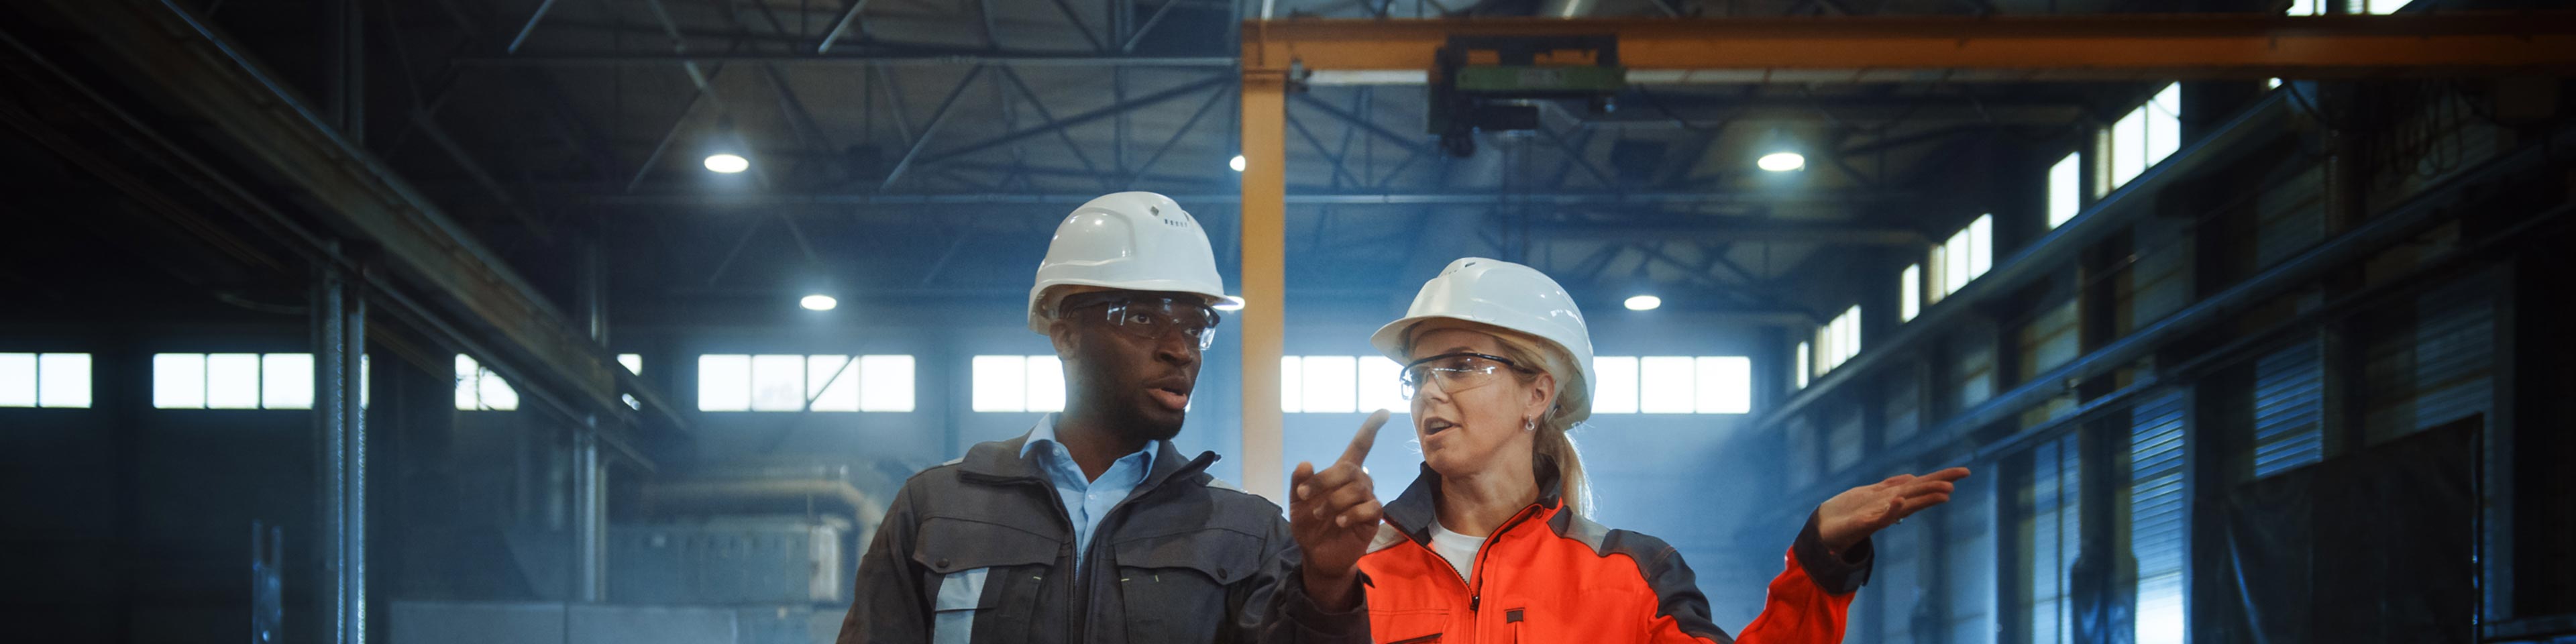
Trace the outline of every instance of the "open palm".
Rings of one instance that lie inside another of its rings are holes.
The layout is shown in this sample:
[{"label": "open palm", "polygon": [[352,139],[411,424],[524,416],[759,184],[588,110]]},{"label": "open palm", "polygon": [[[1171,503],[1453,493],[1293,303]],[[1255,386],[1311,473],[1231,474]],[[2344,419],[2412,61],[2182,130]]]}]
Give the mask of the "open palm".
[{"label": "open palm", "polygon": [[1827,545],[1837,551],[1847,550],[1878,531],[1894,525],[1914,513],[1948,501],[1957,481],[1969,475],[1970,471],[1964,467],[1953,467],[1925,475],[1900,474],[1874,484],[1850,489],[1824,502],[1817,510],[1819,534]]}]

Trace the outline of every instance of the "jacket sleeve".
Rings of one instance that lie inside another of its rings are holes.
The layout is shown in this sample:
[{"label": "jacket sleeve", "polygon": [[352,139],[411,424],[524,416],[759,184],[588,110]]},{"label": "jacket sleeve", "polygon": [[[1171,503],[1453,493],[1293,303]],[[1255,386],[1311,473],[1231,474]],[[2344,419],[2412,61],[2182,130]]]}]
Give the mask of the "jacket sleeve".
[{"label": "jacket sleeve", "polygon": [[910,558],[919,525],[913,502],[919,478],[907,483],[889,508],[857,569],[853,601],[837,636],[837,644],[908,643],[928,642],[930,609],[922,589],[923,574]]},{"label": "jacket sleeve", "polygon": [[1835,553],[1822,542],[1813,513],[1786,555],[1785,570],[1770,582],[1763,611],[1733,640],[1711,623],[1705,597],[1698,591],[1692,571],[1668,546],[1662,560],[1649,566],[1648,582],[1658,595],[1657,615],[1649,624],[1649,641],[1661,643],[1736,642],[1747,644],[1828,643],[1843,642],[1847,624],[1847,612],[1854,593],[1869,577],[1874,553],[1866,540],[1846,553]]},{"label": "jacket sleeve", "polygon": [[1263,560],[1267,562],[1259,573],[1238,583],[1229,592],[1236,616],[1233,641],[1272,644],[1365,644],[1371,641],[1365,595],[1368,585],[1364,577],[1353,607],[1344,611],[1331,611],[1314,603],[1303,586],[1302,553],[1291,535],[1287,522],[1274,513],[1264,547]]}]

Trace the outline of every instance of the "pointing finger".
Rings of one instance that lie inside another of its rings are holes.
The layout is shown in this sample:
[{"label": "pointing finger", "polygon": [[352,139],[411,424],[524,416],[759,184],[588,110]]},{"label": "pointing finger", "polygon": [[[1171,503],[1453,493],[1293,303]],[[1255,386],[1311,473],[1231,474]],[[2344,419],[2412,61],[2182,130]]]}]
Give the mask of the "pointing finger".
[{"label": "pointing finger", "polygon": [[1380,428],[1387,423],[1392,414],[1387,410],[1379,409],[1367,418],[1341,457],[1340,462],[1357,465],[1363,463],[1373,445]]}]

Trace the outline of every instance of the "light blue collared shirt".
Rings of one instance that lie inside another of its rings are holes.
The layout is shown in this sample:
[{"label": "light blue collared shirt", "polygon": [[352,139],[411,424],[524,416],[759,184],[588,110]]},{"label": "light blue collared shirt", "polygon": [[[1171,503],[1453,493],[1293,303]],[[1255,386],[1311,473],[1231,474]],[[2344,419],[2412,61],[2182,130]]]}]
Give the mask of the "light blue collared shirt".
[{"label": "light blue collared shirt", "polygon": [[1058,414],[1047,414],[1033,427],[1024,443],[1021,454],[1025,458],[1031,451],[1043,448],[1041,463],[1061,501],[1075,530],[1077,567],[1087,554],[1089,541],[1099,522],[1145,480],[1152,468],[1160,441],[1147,441],[1140,451],[1120,457],[1095,480],[1087,479],[1081,468],[1057,439],[1054,428]]}]

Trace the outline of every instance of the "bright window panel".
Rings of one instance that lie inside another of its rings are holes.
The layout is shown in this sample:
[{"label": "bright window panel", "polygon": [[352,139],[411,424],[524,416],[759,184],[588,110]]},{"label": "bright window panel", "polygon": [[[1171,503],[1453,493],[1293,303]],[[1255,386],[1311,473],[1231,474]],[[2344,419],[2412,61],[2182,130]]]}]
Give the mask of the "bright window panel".
[{"label": "bright window panel", "polygon": [[834,355],[807,355],[805,381],[805,394],[811,401],[809,411],[855,412],[859,410],[861,377],[850,356]]},{"label": "bright window panel", "polygon": [[1302,361],[1304,382],[1302,411],[1310,413],[1347,413],[1355,411],[1356,377],[1356,359],[1352,356],[1305,356]]},{"label": "bright window panel", "polygon": [[1652,414],[1686,414],[1696,411],[1695,359],[1685,356],[1651,356],[1640,358],[1640,412]]},{"label": "bright window panel", "polygon": [[1398,414],[1409,413],[1409,400],[1404,397],[1399,380],[1401,365],[1383,356],[1364,356],[1359,358],[1359,410],[1366,411],[1385,409]]},{"label": "bright window panel", "polygon": [[1054,355],[1026,356],[1026,372],[1027,412],[1059,412],[1064,409],[1066,401],[1066,385],[1060,358]]},{"label": "bright window panel", "polygon": [[459,410],[473,410],[479,407],[479,391],[476,386],[479,365],[471,357],[460,354],[455,357],[454,365],[455,391],[455,408]]},{"label": "bright window panel", "polygon": [[751,388],[750,407],[752,411],[800,411],[805,408],[804,355],[753,355],[750,362]]},{"label": "bright window panel", "polygon": [[261,384],[259,354],[209,354],[206,359],[207,369],[207,409],[258,409]]},{"label": "bright window panel", "polygon": [[1302,359],[1297,356],[1282,356],[1281,361],[1281,371],[1280,382],[1281,386],[1280,401],[1283,412],[1291,413],[1302,412],[1304,384]]},{"label": "bright window panel", "polygon": [[89,408],[92,402],[91,355],[84,353],[46,353],[39,356],[37,392],[39,406],[50,408]]},{"label": "bright window panel", "polygon": [[972,410],[978,412],[1026,412],[1027,359],[1023,356],[980,355],[972,357]]},{"label": "bright window panel", "polygon": [[1705,414],[1744,414],[1750,411],[1751,362],[1749,358],[1733,356],[1706,356],[1696,358],[1696,411]]},{"label": "bright window panel", "polygon": [[1939,302],[1950,292],[1946,271],[1947,263],[1946,245],[1936,245],[1928,251],[1926,266],[1927,268],[1924,301],[1927,305]]},{"label": "bright window panel", "polygon": [[2179,123],[2181,90],[2177,83],[2168,85],[2152,98],[2144,108],[2147,113],[2147,127],[2145,145],[2143,149],[2143,163],[2150,167],[2164,160],[2179,150],[2181,139]]},{"label": "bright window panel", "polygon": [[617,362],[626,368],[631,373],[640,375],[642,367],[642,359],[640,354],[618,354],[616,357]]},{"label": "bright window panel", "polygon": [[2071,153],[2052,166],[2048,175],[2048,188],[2047,220],[2049,228],[2055,228],[2070,220],[2081,211],[2081,180],[2082,160],[2080,154]]},{"label": "bright window panel", "polygon": [[2320,15],[2322,6],[2315,0],[2292,0],[2285,15],[2299,16]]},{"label": "bright window panel", "polygon": [[2393,14],[2409,4],[2412,0],[2361,0],[2361,9],[2363,13],[2378,15]]},{"label": "bright window panel", "polygon": [[1991,214],[1985,214],[1972,221],[1967,229],[1970,247],[1967,253],[1967,279],[1972,280],[1986,273],[1991,267],[1994,252],[1993,233],[1993,219]]},{"label": "bright window panel", "polygon": [[35,407],[38,399],[37,356],[31,353],[0,353],[0,407]]},{"label": "bright window panel", "polygon": [[751,377],[751,358],[746,355],[700,355],[698,367],[698,408],[702,411],[749,411],[751,402],[749,384]]},{"label": "bright window panel", "polygon": [[2147,116],[2145,107],[2141,106],[2118,120],[2113,126],[2110,155],[2111,162],[2111,178],[2108,186],[2113,189],[2124,185],[2142,173],[2146,166],[2144,152],[2147,147]]},{"label": "bright window panel", "polygon": [[1809,342],[1801,342],[1796,346],[1795,353],[1796,368],[1792,369],[1794,376],[1795,386],[1802,389],[1809,384],[1810,376],[1808,365],[1810,364],[1812,347]]},{"label": "bright window panel", "polygon": [[490,368],[483,368],[478,371],[477,382],[480,404],[479,409],[489,411],[512,411],[517,409],[520,401],[519,397],[507,381]]},{"label": "bright window panel", "polygon": [[313,356],[308,353],[279,353],[263,355],[261,407],[268,409],[311,409],[315,401],[316,368]]},{"label": "bright window panel", "polygon": [[1969,256],[1972,252],[1968,229],[1962,228],[1946,241],[1942,248],[1942,260],[1943,288],[1941,292],[1945,295],[1956,293],[1971,277],[1969,270]]},{"label": "bright window panel", "polygon": [[1841,358],[1837,360],[1837,366],[1848,361],[1859,353],[1862,347],[1861,328],[1861,309],[1859,305],[1854,305],[1840,316],[1841,337],[1839,346],[1842,352]]},{"label": "bright window panel", "polygon": [[1921,295],[1922,291],[1921,264],[1910,264],[1900,272],[1900,322],[1910,321],[1917,316],[1923,303]]},{"label": "bright window panel", "polygon": [[864,386],[860,393],[859,410],[867,412],[914,412],[916,402],[914,357],[910,355],[866,355],[859,359],[859,380]]},{"label": "bright window panel", "polygon": [[1594,385],[1593,413],[1598,414],[1633,414],[1639,411],[1639,369],[1638,358],[1631,356],[1602,356],[1595,358],[1595,374],[1598,380]]},{"label": "bright window panel", "polygon": [[205,358],[204,354],[157,354],[153,356],[154,407],[164,409],[200,409],[205,407],[206,383]]},{"label": "bright window panel", "polygon": [[1816,328],[1814,341],[1815,345],[1814,361],[1809,368],[1814,376],[1822,376],[1838,365],[1834,358],[1840,354],[1835,347],[1839,338],[1829,321],[1827,324]]}]

